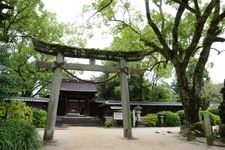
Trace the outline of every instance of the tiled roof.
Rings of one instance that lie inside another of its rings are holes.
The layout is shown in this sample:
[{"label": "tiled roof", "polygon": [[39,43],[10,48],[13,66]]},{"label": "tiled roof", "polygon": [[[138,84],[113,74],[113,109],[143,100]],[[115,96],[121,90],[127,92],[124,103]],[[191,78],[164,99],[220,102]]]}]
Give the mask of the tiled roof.
[{"label": "tiled roof", "polygon": [[39,102],[48,103],[49,99],[47,98],[42,98],[28,97],[16,97],[14,98],[10,98],[10,100],[15,100],[27,102]]},{"label": "tiled roof", "polygon": [[[180,102],[152,102],[144,101],[146,102],[136,101],[130,101],[130,105],[134,105],[147,106],[182,106],[182,103]],[[108,105],[119,106],[121,105],[121,101],[111,100],[106,100],[108,101],[97,101],[97,103],[101,103],[102,102],[103,105]]]},{"label": "tiled roof", "polygon": [[60,91],[64,91],[79,92],[95,92],[93,93],[97,92],[97,89],[95,84],[93,83],[77,82],[79,81],[73,80],[64,80],[66,79],[62,80]]}]

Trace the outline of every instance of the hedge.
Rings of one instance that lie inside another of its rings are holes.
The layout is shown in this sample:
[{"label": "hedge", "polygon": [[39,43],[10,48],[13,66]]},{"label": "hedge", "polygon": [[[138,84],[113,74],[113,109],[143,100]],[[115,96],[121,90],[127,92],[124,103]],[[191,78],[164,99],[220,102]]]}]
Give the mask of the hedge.
[{"label": "hedge", "polygon": [[181,125],[184,125],[185,117],[184,110],[180,110],[176,112],[179,117]]},{"label": "hedge", "polygon": [[168,111],[166,111],[165,114],[165,126],[172,127],[181,125],[180,124],[180,120],[179,116],[175,113]]},{"label": "hedge", "polygon": [[46,120],[47,114],[47,112],[41,109],[37,109],[39,110],[34,110],[33,113],[33,125],[36,127],[45,127]]},{"label": "hedge", "polygon": [[217,115],[212,114],[211,112],[205,111],[200,111],[199,114],[201,115],[202,119],[204,119],[203,115],[204,113],[208,113],[209,115],[210,121],[212,126],[219,124],[220,124],[220,117]]},{"label": "hedge", "polygon": [[0,149],[3,150],[37,150],[41,148],[41,141],[39,137],[37,132],[33,126],[24,121],[23,122],[19,121],[6,121],[8,122],[0,123]]},{"label": "hedge", "polygon": [[148,114],[145,116],[144,123],[148,126],[156,126],[158,124],[159,120],[157,114]]}]

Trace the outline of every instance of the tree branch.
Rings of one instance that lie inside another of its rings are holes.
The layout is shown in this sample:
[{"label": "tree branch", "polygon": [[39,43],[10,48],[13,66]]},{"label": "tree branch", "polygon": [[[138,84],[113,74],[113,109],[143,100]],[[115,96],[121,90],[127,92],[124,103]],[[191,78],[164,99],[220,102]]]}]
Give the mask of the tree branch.
[{"label": "tree branch", "polygon": [[177,3],[181,6],[193,13],[197,16],[199,16],[200,15],[198,10],[196,10],[192,8],[188,5],[188,0],[184,0],[186,1],[184,3],[183,0],[172,0]]},{"label": "tree branch", "polygon": [[[215,38],[216,38],[219,33],[218,31],[217,33],[218,28],[218,24],[215,24],[214,20],[216,19],[219,14],[220,0],[213,0],[210,2],[215,3],[211,5],[215,7],[211,21],[208,28],[206,36],[203,41],[203,45],[202,43],[203,48],[201,52],[197,63],[195,69],[194,73],[193,82],[192,92],[196,92],[193,94],[200,97],[199,93],[200,94],[202,86],[202,78],[205,67],[206,64],[210,53],[211,47],[213,43]],[[204,12],[203,16],[207,16],[207,13]],[[210,9],[208,9],[211,13],[212,10],[208,7]],[[205,9],[207,10],[207,8]]]},{"label": "tree branch", "polygon": [[197,17],[201,15],[200,9],[198,4],[198,0],[194,0],[195,9],[197,14],[196,17],[197,15]]},{"label": "tree branch", "polygon": [[149,4],[149,0],[145,0],[146,14],[148,23],[153,30],[157,37],[159,41],[162,45],[167,56],[167,59],[169,54],[170,49],[162,35],[155,23],[153,21],[150,14]]},{"label": "tree branch", "polygon": [[176,16],[174,22],[173,28],[172,30],[172,34],[173,38],[172,43],[174,53],[176,56],[178,49],[178,32],[179,26],[181,19],[182,16],[185,9],[182,5],[180,5],[176,14]]},{"label": "tree branch", "polygon": [[8,33],[9,28],[13,25],[16,19],[22,12],[26,10],[31,3],[31,0],[30,3],[29,3],[23,8],[13,17],[12,21],[10,21],[8,26],[5,30],[4,28],[4,33]]},{"label": "tree branch", "polygon": [[225,51],[225,50],[219,50],[215,48],[210,48],[213,50],[217,51],[217,55],[219,55],[223,52]]},{"label": "tree branch", "polygon": [[153,48],[154,51],[159,51],[166,59],[167,57],[167,56],[164,50],[158,46],[153,42],[148,41],[144,41],[145,45],[150,47]]},{"label": "tree branch", "polygon": [[129,23],[130,25],[131,23],[131,16],[129,10],[125,4],[122,0],[119,1],[123,4],[123,5],[125,9],[128,14],[128,16],[129,18],[128,17]]},{"label": "tree branch", "polygon": [[134,32],[140,35],[140,31],[136,31],[138,30],[134,29],[134,27],[132,27],[132,25],[125,22],[126,21],[116,19],[117,18],[113,17],[115,19],[110,19],[109,21],[113,21],[121,23],[125,26],[129,28]]},{"label": "tree branch", "polygon": [[183,62],[183,67],[185,67],[185,69],[188,64],[189,60],[196,48],[199,42],[202,35],[203,30],[206,22],[210,15],[213,9],[214,7],[215,9],[216,3],[217,0],[211,0],[211,2],[209,4],[206,8],[202,16],[198,18],[197,19],[196,17],[197,21],[193,37],[191,43],[188,48],[187,48],[185,52],[185,56]]},{"label": "tree branch", "polygon": [[214,40],[214,42],[225,42],[225,38],[220,37],[216,37]]},{"label": "tree branch", "polygon": [[157,62],[153,65],[152,65],[150,69],[146,68],[148,69],[140,69],[143,70],[144,72],[147,71],[151,72],[156,66],[161,64],[162,63],[167,63],[167,61],[163,60],[164,61],[159,61]]},{"label": "tree branch", "polygon": [[44,85],[34,94],[31,96],[33,97],[40,93],[41,90],[45,88],[45,87],[51,83],[49,80],[45,85]]},{"label": "tree branch", "polygon": [[159,4],[154,0],[153,1],[158,8],[160,13],[161,18],[161,20],[162,18],[161,23],[162,21],[161,28],[162,33],[165,25],[165,19],[162,8],[162,0],[159,1]]},{"label": "tree branch", "polygon": [[17,72],[24,82],[27,80],[23,77],[23,76],[21,72],[21,68],[18,68],[14,71]]},{"label": "tree branch", "polygon": [[96,15],[96,14],[101,12],[112,4],[113,0],[110,0],[109,3],[108,3],[104,6],[98,10],[92,15],[90,16],[88,20],[89,20]]},{"label": "tree branch", "polygon": [[[219,22],[223,20],[225,17],[225,11],[221,12],[223,13],[217,15],[217,16],[214,17],[213,22],[215,24],[219,24]],[[219,5],[220,6],[220,1],[218,0],[218,4],[219,6],[216,7],[219,7],[220,9]],[[219,13],[219,10],[217,10],[217,13]]]}]

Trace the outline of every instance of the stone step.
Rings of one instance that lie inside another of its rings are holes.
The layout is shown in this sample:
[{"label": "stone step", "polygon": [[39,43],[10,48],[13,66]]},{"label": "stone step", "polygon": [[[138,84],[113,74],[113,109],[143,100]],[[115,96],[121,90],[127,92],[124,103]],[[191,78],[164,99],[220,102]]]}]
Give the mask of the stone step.
[{"label": "stone step", "polygon": [[102,124],[100,119],[96,117],[86,116],[78,117],[80,116],[58,116],[56,121],[56,125],[59,126],[64,125],[79,126],[101,126],[101,124]]}]

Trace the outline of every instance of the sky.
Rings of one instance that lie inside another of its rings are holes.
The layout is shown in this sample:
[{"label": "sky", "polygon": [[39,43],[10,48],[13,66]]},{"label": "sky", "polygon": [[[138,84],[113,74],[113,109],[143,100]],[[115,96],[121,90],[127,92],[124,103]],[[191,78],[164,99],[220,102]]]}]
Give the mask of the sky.
[{"label": "sky", "polygon": [[[69,23],[79,22],[81,18],[79,17],[82,13],[82,8],[84,4],[89,4],[94,1],[92,0],[42,0],[45,5],[45,7],[48,11],[56,13],[58,20],[62,22]],[[209,69],[209,74],[211,79],[213,83],[221,83],[224,81],[225,77],[225,51],[219,55],[218,56],[216,51],[212,51],[210,55],[210,58],[208,62],[213,62],[213,68]],[[100,31],[96,31],[94,36],[89,40],[88,41],[86,47],[93,48],[104,48],[109,46],[112,39],[111,37],[106,37],[101,34],[100,35]],[[85,73],[81,76],[85,79],[90,79],[90,77],[95,76],[97,76],[101,73],[91,72],[83,72]],[[213,47],[221,50],[225,50],[225,43],[221,43],[217,44],[214,44]],[[141,1],[136,2],[136,7],[141,9],[144,10],[144,0],[142,4]],[[83,62],[87,63],[88,62],[84,60],[80,60]],[[134,1],[136,0],[131,0]]]}]

